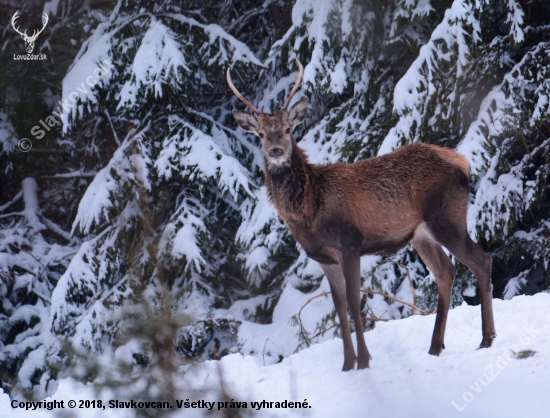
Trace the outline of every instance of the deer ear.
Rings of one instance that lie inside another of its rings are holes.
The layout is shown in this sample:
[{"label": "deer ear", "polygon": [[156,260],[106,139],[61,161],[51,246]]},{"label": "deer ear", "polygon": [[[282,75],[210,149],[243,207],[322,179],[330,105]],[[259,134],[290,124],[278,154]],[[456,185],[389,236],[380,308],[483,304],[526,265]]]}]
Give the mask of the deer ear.
[{"label": "deer ear", "polygon": [[297,102],[291,109],[289,112],[289,120],[291,123],[293,128],[300,124],[304,121],[307,114],[308,107],[309,101],[307,97],[304,97]]},{"label": "deer ear", "polygon": [[244,130],[258,135],[259,125],[257,119],[252,115],[246,112],[237,109],[233,109],[232,113],[239,126]]}]

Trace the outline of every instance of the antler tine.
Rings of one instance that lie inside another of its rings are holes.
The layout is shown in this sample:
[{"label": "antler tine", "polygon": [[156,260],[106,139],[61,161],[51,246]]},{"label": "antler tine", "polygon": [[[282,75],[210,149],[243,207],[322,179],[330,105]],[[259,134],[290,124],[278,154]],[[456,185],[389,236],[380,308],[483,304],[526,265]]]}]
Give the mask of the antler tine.
[{"label": "antler tine", "polygon": [[26,30],[25,33],[20,32],[16,26],[15,27],[15,22],[16,20],[19,16],[19,11],[15,11],[17,12],[13,15],[12,20],[11,22],[12,26],[16,32],[20,34],[21,36],[26,35]]},{"label": "antler tine", "polygon": [[43,28],[39,31],[42,32],[45,28],[46,26],[49,21],[49,18],[47,14],[45,12],[43,15]]},{"label": "antler tine", "polygon": [[226,75],[227,77],[227,81],[229,86],[238,98],[246,105],[253,110],[256,114],[260,115],[261,113],[259,110],[246,99],[244,97],[236,88],[232,82],[230,74],[230,67],[228,67]]},{"label": "antler tine", "polygon": [[43,32],[49,20],[48,15],[45,13],[44,12],[43,19],[43,27],[39,30],[34,30],[31,39],[36,39],[40,33],[41,34]]},{"label": "antler tine", "polygon": [[286,111],[287,108],[290,103],[291,100],[298,89],[300,85],[303,76],[304,70],[302,65],[298,59],[296,57],[296,62],[299,68],[299,74],[297,80],[286,101],[284,105],[281,109],[281,110]]}]

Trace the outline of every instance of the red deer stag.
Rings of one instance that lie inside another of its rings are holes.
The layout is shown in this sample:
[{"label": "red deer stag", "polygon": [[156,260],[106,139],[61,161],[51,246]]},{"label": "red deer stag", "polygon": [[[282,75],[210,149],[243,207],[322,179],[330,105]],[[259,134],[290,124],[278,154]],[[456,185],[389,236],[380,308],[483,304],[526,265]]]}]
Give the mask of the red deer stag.
[{"label": "red deer stag", "polygon": [[[482,326],[482,339],[480,347],[490,347],[496,336],[492,308],[491,257],[469,238],[466,219],[469,196],[468,185],[469,165],[465,158],[449,149],[421,143],[407,145],[388,154],[349,164],[340,163],[316,165],[309,163],[303,150],[298,147],[292,133],[295,127],[305,120],[309,100],[303,97],[287,113],[287,108],[302,79],[303,67],[297,59],[300,75],[282,109],[273,115],[262,113],[239,93],[231,81],[230,69],[227,70],[227,82],[237,97],[257,114],[257,118],[243,111],[234,109],[233,115],[241,128],[260,137],[265,163],[265,182],[271,201],[297,241],[311,258],[319,262],[329,281],[334,304],[341,326],[344,350],[344,371],[353,369],[357,360],[359,369],[368,368],[370,357],[364,338],[360,313],[360,256],[367,254],[385,254],[394,253],[410,242],[435,276],[439,295],[436,320],[429,353],[438,356],[444,348],[444,335],[455,272],[455,267],[442,249],[443,245],[473,272],[477,280],[481,296]],[[348,319],[348,307],[355,325],[358,355],[355,354]]]}]

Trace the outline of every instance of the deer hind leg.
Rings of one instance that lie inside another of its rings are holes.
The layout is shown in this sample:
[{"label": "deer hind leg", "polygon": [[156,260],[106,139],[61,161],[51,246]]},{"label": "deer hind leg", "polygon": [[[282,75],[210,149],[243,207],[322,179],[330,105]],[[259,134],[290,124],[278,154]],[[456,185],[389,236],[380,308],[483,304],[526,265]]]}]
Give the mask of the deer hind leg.
[{"label": "deer hind leg", "polygon": [[344,351],[344,360],[343,371],[347,371],[354,368],[356,357],[355,351],[352,340],[347,311],[346,292],[346,284],[340,266],[336,264],[329,265],[321,264],[323,270],[328,279],[336,312],[337,313],[341,329]]},{"label": "deer hind leg", "polygon": [[482,322],[482,341],[479,348],[491,347],[496,334],[493,315],[491,274],[492,258],[486,253],[475,243],[470,238],[465,227],[464,228],[447,231],[445,234],[439,234],[438,239],[455,257],[469,268],[473,273],[478,284],[481,298]]},{"label": "deer hind leg", "polygon": [[438,302],[436,318],[429,354],[438,356],[445,347],[444,342],[444,338],[447,318],[451,299],[452,287],[455,276],[455,269],[451,261],[442,248],[434,239],[424,223],[415,231],[415,236],[411,243],[427,266],[435,276],[438,289]]}]

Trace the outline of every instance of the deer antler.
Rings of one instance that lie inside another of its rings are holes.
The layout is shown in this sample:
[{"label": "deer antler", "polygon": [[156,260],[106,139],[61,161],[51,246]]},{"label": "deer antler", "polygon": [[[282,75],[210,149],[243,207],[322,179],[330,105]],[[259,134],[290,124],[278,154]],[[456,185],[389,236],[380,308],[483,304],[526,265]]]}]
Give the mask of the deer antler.
[{"label": "deer antler", "polygon": [[15,22],[19,15],[19,11],[17,11],[13,16],[11,22],[12,26],[16,32],[22,36],[24,40],[32,42],[35,41],[39,34],[41,34],[44,30],[49,20],[48,16],[45,12],[42,20],[43,22],[43,27],[39,30],[34,30],[32,36],[27,35],[27,30],[24,31],[26,32],[22,32],[15,26]]},{"label": "deer antler", "polygon": [[44,13],[42,21],[43,21],[43,27],[39,30],[35,30],[34,29],[33,34],[29,39],[35,41],[39,34],[43,32],[49,20],[48,15],[45,13]]},{"label": "deer antler", "polygon": [[19,11],[15,11],[17,12],[13,15],[11,22],[12,26],[16,32],[22,36],[22,37],[26,37],[26,29],[24,33],[20,32],[16,26],[15,27],[15,22],[16,20],[19,16]]},{"label": "deer antler", "polygon": [[238,98],[246,105],[253,110],[256,114],[260,115],[261,113],[259,110],[246,99],[244,97],[236,88],[232,82],[230,74],[230,67],[228,67],[226,75],[227,75],[227,81],[229,86]]},{"label": "deer antler", "polygon": [[281,109],[281,110],[286,111],[287,108],[290,103],[290,102],[300,85],[303,76],[304,70],[302,65],[298,59],[296,57],[296,62],[298,66],[299,70],[299,74],[297,80],[286,101],[284,105]]}]

